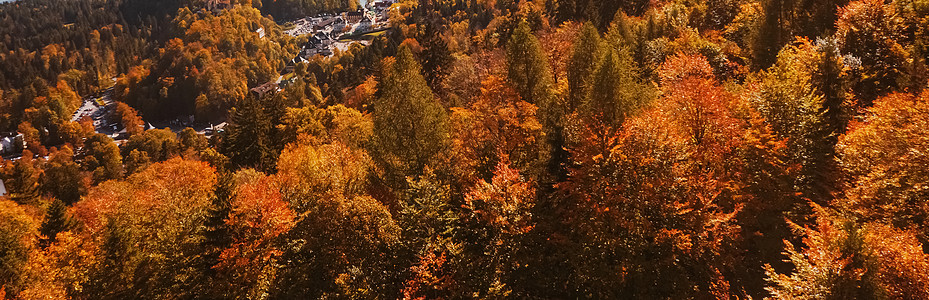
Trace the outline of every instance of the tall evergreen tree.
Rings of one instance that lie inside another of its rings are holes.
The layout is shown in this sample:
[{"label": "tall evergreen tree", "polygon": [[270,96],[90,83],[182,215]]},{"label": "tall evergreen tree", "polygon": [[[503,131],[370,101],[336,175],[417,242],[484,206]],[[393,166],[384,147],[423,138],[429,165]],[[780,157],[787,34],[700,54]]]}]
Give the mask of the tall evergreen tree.
[{"label": "tall evergreen tree", "polygon": [[788,15],[792,12],[791,8],[793,0],[766,0],[763,4],[763,13],[762,20],[752,47],[753,57],[753,61],[756,68],[762,69],[771,66],[777,58],[778,53],[791,37],[787,21],[793,19]]},{"label": "tall evergreen tree", "polygon": [[441,37],[441,29],[433,22],[427,22],[424,27],[422,35],[419,39],[423,50],[420,54],[422,61],[422,65],[424,76],[429,86],[435,88],[439,86],[449,72],[450,65],[453,61],[452,53],[449,49],[447,42]]},{"label": "tall evergreen tree", "polygon": [[67,205],[62,201],[56,198],[47,209],[45,219],[40,228],[40,232],[44,238],[40,241],[42,246],[47,246],[54,241],[58,233],[70,230],[75,226],[75,221],[67,214]]},{"label": "tall evergreen tree", "polygon": [[195,274],[202,277],[197,280],[190,280],[196,285],[191,293],[197,297],[211,299],[231,296],[222,293],[228,293],[228,286],[224,285],[223,277],[214,267],[219,263],[222,251],[230,246],[233,242],[231,238],[229,226],[226,224],[231,210],[231,201],[234,191],[233,175],[227,172],[217,173],[217,184],[203,225],[205,229],[202,233],[200,245],[201,250],[195,259],[194,266],[200,270]]},{"label": "tall evergreen tree", "polygon": [[564,167],[568,159],[568,154],[564,149],[565,140],[564,136],[563,119],[566,112],[564,106],[555,95],[553,89],[551,68],[538,40],[532,33],[528,23],[522,19],[511,36],[506,48],[506,56],[508,68],[508,79],[522,99],[539,107],[538,118],[547,134],[549,148],[547,174],[541,176],[549,177],[539,182],[553,183],[563,180],[567,175]]},{"label": "tall evergreen tree", "polygon": [[593,86],[593,77],[600,62],[601,58],[601,43],[599,34],[593,24],[587,22],[582,27],[575,41],[574,46],[568,66],[567,72],[568,86],[569,90],[567,107],[570,112],[590,99]]},{"label": "tall evergreen tree", "polygon": [[639,84],[635,75],[637,71],[627,49],[622,48],[608,50],[598,71],[593,79],[593,86],[590,100],[584,105],[585,115],[600,115],[603,121],[613,125],[620,125],[634,108],[641,104],[643,95],[647,94],[643,85]]},{"label": "tall evergreen tree", "polygon": [[542,108],[554,101],[554,95],[552,89],[552,75],[550,66],[538,40],[532,33],[528,22],[522,19],[511,36],[506,48],[506,56],[508,67],[509,80],[523,99]]},{"label": "tall evergreen tree", "polygon": [[381,82],[380,96],[375,99],[373,119],[375,144],[374,149],[375,156],[386,172],[388,183],[396,187],[405,185],[405,176],[420,175],[425,167],[433,162],[437,155],[447,148],[448,133],[447,116],[444,107],[437,101],[422,74],[420,66],[408,46],[400,46],[395,61]]},{"label": "tall evergreen tree", "polygon": [[240,167],[244,166],[251,167],[264,171],[273,171],[275,158],[270,140],[271,124],[264,110],[258,100],[250,97],[231,111],[229,125],[226,129],[223,139],[223,152],[235,166]]}]

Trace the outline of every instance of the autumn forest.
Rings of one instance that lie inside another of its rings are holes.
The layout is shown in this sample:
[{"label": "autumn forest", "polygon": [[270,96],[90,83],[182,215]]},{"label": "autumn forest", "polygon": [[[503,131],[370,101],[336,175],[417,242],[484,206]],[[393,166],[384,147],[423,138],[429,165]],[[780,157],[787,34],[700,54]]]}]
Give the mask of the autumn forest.
[{"label": "autumn forest", "polygon": [[[929,299],[929,90],[929,0],[240,0],[19,0],[0,3],[0,271],[0,299],[871,299]],[[378,32],[361,36],[319,25],[329,36],[291,33],[312,16],[348,18],[355,11],[380,23]],[[310,46],[333,46],[330,54],[306,55]]]}]

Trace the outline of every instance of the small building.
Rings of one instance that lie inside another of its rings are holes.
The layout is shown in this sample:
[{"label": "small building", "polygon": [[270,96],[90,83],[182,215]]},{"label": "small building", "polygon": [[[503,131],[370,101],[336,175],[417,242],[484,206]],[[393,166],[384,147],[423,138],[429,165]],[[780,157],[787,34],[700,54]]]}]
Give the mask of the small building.
[{"label": "small building", "polygon": [[226,122],[222,122],[222,123],[216,125],[212,125],[204,130],[204,135],[209,136],[216,134],[220,134],[220,133],[224,132],[224,128],[225,126],[226,128],[227,124]]},{"label": "small building", "polygon": [[340,17],[339,17],[334,21],[331,23],[332,32],[340,32],[345,28],[347,24],[345,20]]},{"label": "small building", "polygon": [[344,19],[347,23],[352,24],[354,24],[360,22],[364,15],[363,11],[359,10],[359,11],[348,12],[344,13]]},{"label": "small building", "polygon": [[0,155],[4,155],[11,154],[21,153],[26,146],[23,135],[20,133],[14,133],[4,133],[0,134]]},{"label": "small building", "polygon": [[331,56],[333,53],[331,49],[331,46],[327,45],[319,45],[317,48],[317,54],[325,56]]},{"label": "small building", "polygon": [[259,34],[259,38],[264,38],[265,36],[265,31],[263,27],[256,30],[256,34],[257,33]]},{"label": "small building", "polygon": [[279,85],[272,81],[261,85],[250,90],[253,95],[258,98],[262,98],[268,95],[271,95],[277,92],[279,89]]},{"label": "small building", "polygon": [[0,197],[7,196],[8,194],[8,192],[6,188],[3,180],[1,178],[0,180]]},{"label": "small building", "polygon": [[304,48],[300,56],[299,56],[294,60],[294,64],[306,61],[309,57],[315,56],[319,51],[319,47],[318,49],[315,45],[312,47]]},{"label": "small building", "polygon": [[125,127],[117,132],[113,133],[111,136],[112,139],[117,142],[122,141],[128,140],[130,136],[130,135],[126,129]]},{"label": "small building", "polygon": [[327,33],[323,32],[317,32],[309,41],[309,42],[313,42],[317,45],[324,45],[328,46],[332,44],[333,40]]},{"label": "small building", "polygon": [[217,12],[227,9],[229,9],[233,7],[233,3],[229,0],[207,0],[206,5],[206,9],[210,11]]},{"label": "small building", "polygon": [[307,43],[303,46],[301,51],[299,54],[291,63],[295,65],[300,62],[308,60],[309,58],[318,54],[326,55],[327,56],[332,54],[331,47],[333,40],[324,32],[317,32],[317,33],[309,37]]},{"label": "small building", "polygon": [[364,17],[358,24],[355,28],[354,33],[357,34],[365,33],[371,31],[373,22],[370,18],[366,17]]},{"label": "small building", "polygon": [[327,27],[332,25],[338,18],[330,17],[326,17],[328,18],[323,18],[317,22],[313,25],[314,30],[323,30]]},{"label": "small building", "polygon": [[392,4],[392,1],[378,0],[373,2],[372,7],[373,5],[374,10],[381,11],[388,9]]}]

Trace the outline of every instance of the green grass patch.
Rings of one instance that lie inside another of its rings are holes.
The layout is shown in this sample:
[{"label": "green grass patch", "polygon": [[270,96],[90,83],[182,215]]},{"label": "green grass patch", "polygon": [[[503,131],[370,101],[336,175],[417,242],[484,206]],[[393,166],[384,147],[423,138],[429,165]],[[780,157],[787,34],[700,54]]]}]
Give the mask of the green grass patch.
[{"label": "green grass patch", "polygon": [[386,33],[391,28],[387,28],[381,30],[358,35],[359,34],[344,35],[337,41],[342,42],[354,41],[367,40],[372,40]]},{"label": "green grass patch", "polygon": [[368,33],[362,36],[364,36],[377,37],[382,35],[386,33],[388,31],[386,30],[381,30],[383,31],[371,32],[373,33]]}]

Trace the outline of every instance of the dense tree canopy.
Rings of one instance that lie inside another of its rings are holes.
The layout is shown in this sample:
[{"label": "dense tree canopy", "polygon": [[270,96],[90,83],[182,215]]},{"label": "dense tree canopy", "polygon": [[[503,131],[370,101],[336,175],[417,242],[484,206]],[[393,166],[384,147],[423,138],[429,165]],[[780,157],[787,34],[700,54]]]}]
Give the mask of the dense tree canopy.
[{"label": "dense tree canopy", "polygon": [[334,41],[333,55],[293,59],[309,39],[283,34],[292,20],[314,14],[354,11],[362,4],[351,0],[233,0],[231,8],[207,10],[205,0],[22,0],[0,4],[0,241],[0,299],[465,299],[469,298],[744,299],[923,299],[929,297],[929,208],[926,204],[929,156],[929,2],[922,0],[498,1],[398,0],[381,16],[390,29],[361,37],[368,41]]}]

